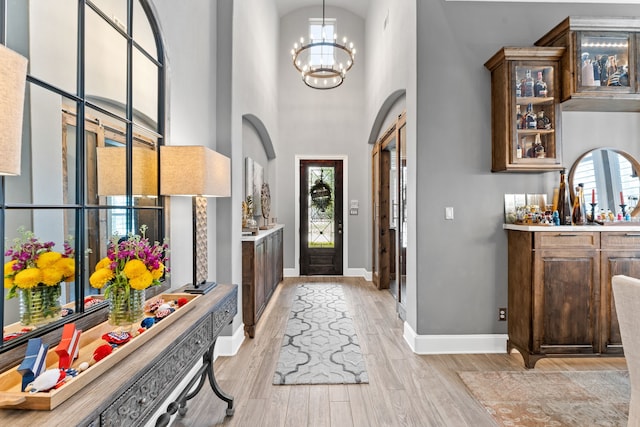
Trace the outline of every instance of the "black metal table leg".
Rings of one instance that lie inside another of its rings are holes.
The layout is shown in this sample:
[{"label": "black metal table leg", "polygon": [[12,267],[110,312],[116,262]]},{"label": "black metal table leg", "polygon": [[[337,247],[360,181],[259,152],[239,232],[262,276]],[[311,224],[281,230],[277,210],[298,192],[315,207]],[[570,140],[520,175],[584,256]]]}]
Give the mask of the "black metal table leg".
[{"label": "black metal table leg", "polygon": [[218,398],[226,402],[227,402],[228,406],[226,412],[226,416],[233,416],[235,411],[234,404],[234,398],[221,390],[215,378],[215,374],[213,368],[213,357],[214,349],[217,339],[216,339],[204,357],[209,357],[209,362],[207,365],[207,373],[209,378],[209,382],[212,389]]},{"label": "black metal table leg", "polygon": [[[215,394],[222,400],[227,402],[226,416],[233,416],[235,411],[234,404],[234,398],[222,391],[216,381],[213,366],[213,354],[217,338],[204,354],[202,366],[198,369],[197,373],[183,390],[175,401],[170,403],[167,407],[167,412],[161,415],[156,422],[156,426],[161,427],[167,426],[173,414],[177,412],[181,415],[187,414],[186,402],[198,394],[204,384],[206,377],[208,376],[210,385]],[[189,391],[196,382],[199,381],[197,386],[190,394]]]}]

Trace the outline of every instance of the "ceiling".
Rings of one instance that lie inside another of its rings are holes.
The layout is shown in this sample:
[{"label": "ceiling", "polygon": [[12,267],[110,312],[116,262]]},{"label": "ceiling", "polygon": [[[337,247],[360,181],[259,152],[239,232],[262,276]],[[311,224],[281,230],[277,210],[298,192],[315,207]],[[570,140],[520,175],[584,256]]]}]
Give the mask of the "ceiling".
[{"label": "ceiling", "polygon": [[[327,8],[329,6],[340,7],[350,11],[355,14],[365,19],[369,3],[369,0],[325,0]],[[322,6],[322,0],[275,0],[276,5],[280,16],[283,16],[294,10],[305,7],[312,6]]]}]

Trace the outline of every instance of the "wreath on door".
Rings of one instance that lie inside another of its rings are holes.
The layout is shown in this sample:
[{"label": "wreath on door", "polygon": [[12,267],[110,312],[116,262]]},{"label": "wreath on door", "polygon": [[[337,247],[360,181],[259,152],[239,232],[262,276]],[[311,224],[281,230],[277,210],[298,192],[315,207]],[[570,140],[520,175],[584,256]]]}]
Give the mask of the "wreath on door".
[{"label": "wreath on door", "polygon": [[316,208],[323,212],[329,207],[332,201],[331,198],[331,188],[323,180],[323,175],[321,170],[321,175],[319,179],[317,179],[313,185],[310,190],[311,203],[312,207]]}]

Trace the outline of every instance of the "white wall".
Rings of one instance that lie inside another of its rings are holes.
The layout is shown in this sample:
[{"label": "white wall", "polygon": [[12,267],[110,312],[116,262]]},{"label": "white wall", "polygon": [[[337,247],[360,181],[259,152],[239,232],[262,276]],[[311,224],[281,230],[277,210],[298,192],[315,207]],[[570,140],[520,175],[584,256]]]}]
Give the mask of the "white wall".
[{"label": "white wall", "polygon": [[333,155],[348,156],[348,187],[344,189],[348,200],[360,200],[360,215],[344,217],[348,265],[344,265],[345,272],[350,268],[362,268],[370,264],[370,252],[368,244],[369,226],[369,181],[368,166],[370,162],[365,121],[365,74],[367,51],[363,19],[344,9],[326,6],[326,18],[337,18],[338,37],[346,36],[354,42],[357,52],[353,68],[348,73],[345,81],[340,87],[330,90],[317,90],[307,87],[292,64],[290,52],[294,42],[303,37],[308,38],[308,19],[322,17],[322,7],[309,7],[296,10],[280,18],[280,36],[277,54],[280,77],[278,87],[279,137],[277,146],[276,175],[278,197],[274,201],[278,214],[278,221],[285,224],[284,235],[284,268],[289,269],[298,268],[298,261],[295,257],[296,229],[295,207],[298,202],[295,198],[295,155],[308,157]]}]

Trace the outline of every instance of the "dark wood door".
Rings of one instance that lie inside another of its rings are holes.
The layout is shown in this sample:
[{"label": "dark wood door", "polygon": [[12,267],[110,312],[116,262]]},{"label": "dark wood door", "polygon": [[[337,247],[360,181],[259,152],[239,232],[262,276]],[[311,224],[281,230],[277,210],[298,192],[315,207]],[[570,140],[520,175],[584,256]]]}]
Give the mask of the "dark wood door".
[{"label": "dark wood door", "polygon": [[300,275],[343,275],[343,219],[342,215],[343,207],[342,199],[343,195],[343,165],[341,160],[301,160],[300,167]]},{"label": "dark wood door", "polygon": [[391,235],[389,214],[390,210],[390,161],[391,157],[389,149],[383,149],[383,144],[377,142],[372,149],[372,226],[373,245],[372,256],[372,280],[378,289],[388,289],[390,284],[391,267],[394,263],[392,246],[394,242],[390,240]]}]

